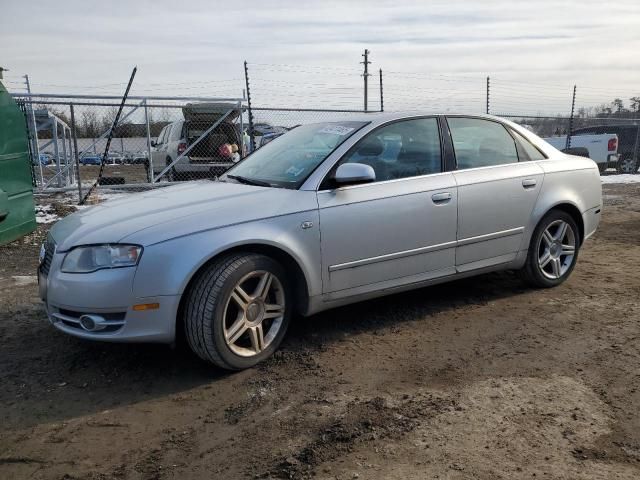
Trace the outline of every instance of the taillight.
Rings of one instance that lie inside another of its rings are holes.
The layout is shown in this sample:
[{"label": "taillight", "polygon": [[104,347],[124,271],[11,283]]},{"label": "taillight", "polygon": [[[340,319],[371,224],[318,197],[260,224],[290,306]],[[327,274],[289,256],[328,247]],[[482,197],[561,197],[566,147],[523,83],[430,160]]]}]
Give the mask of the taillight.
[{"label": "taillight", "polygon": [[178,155],[182,155],[187,148],[187,144],[183,142],[182,142],[178,144],[177,151]]},{"label": "taillight", "polygon": [[614,153],[617,149],[617,138],[610,138],[608,142],[608,151],[614,151]]}]

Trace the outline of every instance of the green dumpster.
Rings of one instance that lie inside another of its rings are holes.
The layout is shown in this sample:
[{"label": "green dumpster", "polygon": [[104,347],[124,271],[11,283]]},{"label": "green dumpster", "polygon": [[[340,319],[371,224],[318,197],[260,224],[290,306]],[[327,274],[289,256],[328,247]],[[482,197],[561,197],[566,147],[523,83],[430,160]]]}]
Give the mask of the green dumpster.
[{"label": "green dumpster", "polygon": [[14,240],[36,229],[35,209],[33,197],[30,158],[28,148],[28,140],[24,115],[18,106],[0,81],[0,245]]}]

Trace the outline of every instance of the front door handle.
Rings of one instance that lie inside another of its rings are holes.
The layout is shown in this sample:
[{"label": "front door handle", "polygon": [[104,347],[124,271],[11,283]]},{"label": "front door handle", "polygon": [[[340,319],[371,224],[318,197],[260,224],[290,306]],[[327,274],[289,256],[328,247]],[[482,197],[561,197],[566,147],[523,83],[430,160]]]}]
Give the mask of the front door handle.
[{"label": "front door handle", "polygon": [[0,212],[0,223],[2,222],[8,217],[9,213],[10,212]]},{"label": "front door handle", "polygon": [[449,192],[444,192],[440,193],[437,193],[432,195],[432,199],[433,203],[438,204],[443,204],[447,203],[451,200],[452,196],[453,195]]},{"label": "front door handle", "polygon": [[536,186],[537,182],[535,179],[526,179],[522,181],[522,186],[526,189],[532,188]]}]

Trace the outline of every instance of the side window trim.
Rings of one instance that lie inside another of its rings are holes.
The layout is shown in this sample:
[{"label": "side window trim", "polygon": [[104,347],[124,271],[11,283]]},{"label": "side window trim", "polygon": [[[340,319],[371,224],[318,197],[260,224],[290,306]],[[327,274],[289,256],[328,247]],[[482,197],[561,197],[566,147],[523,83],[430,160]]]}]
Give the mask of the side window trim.
[{"label": "side window trim", "polygon": [[[353,144],[340,158],[336,160],[320,183],[318,191],[331,190],[335,188],[329,185],[332,177],[345,158],[358,148],[359,145],[370,135],[381,129],[394,124],[413,120],[430,119],[436,119],[438,127],[440,150],[440,172],[431,173],[425,175],[432,175],[446,172],[444,153],[443,134],[439,119],[440,115],[425,115],[415,117],[395,119],[378,126],[366,133]],[[379,184],[388,181],[408,180],[417,176],[407,177],[382,181],[377,181],[372,184]]]}]

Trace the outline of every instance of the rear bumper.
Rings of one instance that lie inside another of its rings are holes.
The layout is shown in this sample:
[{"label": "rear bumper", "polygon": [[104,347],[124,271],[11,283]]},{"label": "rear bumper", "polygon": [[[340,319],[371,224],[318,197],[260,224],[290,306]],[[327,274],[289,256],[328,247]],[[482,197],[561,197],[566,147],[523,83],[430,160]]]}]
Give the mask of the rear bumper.
[{"label": "rear bumper", "polygon": [[586,240],[594,234],[600,222],[601,216],[601,207],[596,207],[590,209],[586,211],[582,214],[583,219],[584,231],[584,240]]},{"label": "rear bumper", "polygon": [[213,162],[199,161],[191,160],[189,163],[185,162],[177,162],[174,166],[176,172],[200,172],[221,171],[225,171],[233,166],[234,164],[230,162]]}]

